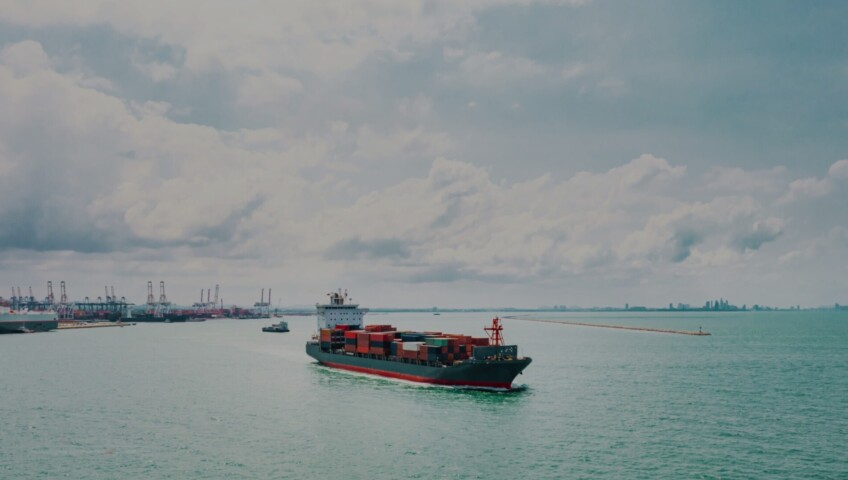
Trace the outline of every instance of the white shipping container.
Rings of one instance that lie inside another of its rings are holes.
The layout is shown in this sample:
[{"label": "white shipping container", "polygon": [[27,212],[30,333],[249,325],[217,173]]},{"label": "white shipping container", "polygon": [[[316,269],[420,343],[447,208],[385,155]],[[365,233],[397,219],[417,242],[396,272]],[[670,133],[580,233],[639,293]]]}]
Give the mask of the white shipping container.
[{"label": "white shipping container", "polygon": [[424,344],[424,342],[403,342],[403,347],[402,347],[404,351],[418,351],[420,346]]}]

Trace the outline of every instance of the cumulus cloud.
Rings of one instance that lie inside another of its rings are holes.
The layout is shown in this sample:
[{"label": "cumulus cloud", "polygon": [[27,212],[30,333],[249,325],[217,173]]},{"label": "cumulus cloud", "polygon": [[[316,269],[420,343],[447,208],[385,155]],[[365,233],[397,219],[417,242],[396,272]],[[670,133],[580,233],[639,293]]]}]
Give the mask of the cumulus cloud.
[{"label": "cumulus cloud", "polygon": [[790,203],[804,199],[824,197],[832,192],[839,182],[848,178],[848,160],[843,159],[838,161],[831,165],[826,176],[820,179],[812,177],[795,180],[790,183],[788,190],[785,195],[780,198],[778,202],[783,204]]},{"label": "cumulus cloud", "polygon": [[[671,186],[685,180],[685,167],[646,154],[603,173],[581,172],[564,181],[555,183],[548,175],[525,182],[505,185],[493,183],[485,169],[460,161],[437,158],[426,177],[408,180],[394,187],[371,193],[347,208],[337,210],[327,224],[365,240],[375,232],[391,231],[399,245],[416,245],[415,249],[405,250],[386,267],[414,282],[428,282],[468,280],[497,282],[595,273],[605,275],[631,268],[657,268],[686,261],[697,246],[702,260],[713,251],[735,250],[752,252],[778,237],[785,226],[781,219],[767,216],[766,209],[750,197],[718,197],[706,203],[673,197]],[[369,252],[371,243],[347,240],[340,244],[326,243],[322,249],[335,259],[339,250]],[[311,227],[320,231],[324,221]]]},{"label": "cumulus cloud", "polygon": [[786,181],[787,169],[781,165],[767,170],[747,170],[737,167],[719,167],[705,175],[706,188],[710,190],[743,193],[749,192],[766,193],[776,193],[786,189]]},{"label": "cumulus cloud", "polygon": [[478,85],[500,85],[538,76],[547,73],[545,67],[530,59],[517,56],[509,56],[497,51],[483,52],[473,54],[464,59],[459,65],[461,78],[471,84]]},{"label": "cumulus cloud", "polygon": [[[185,48],[185,67],[193,71],[201,71],[218,64],[230,69],[261,69],[284,67],[307,71],[323,76],[332,76],[351,69],[373,55],[405,57],[406,44],[428,44],[438,39],[449,38],[474,26],[474,12],[510,2],[489,2],[437,3],[421,1],[399,3],[377,0],[354,7],[345,3],[318,3],[307,1],[279,2],[261,1],[251,8],[224,2],[212,8],[204,1],[187,1],[177,5],[161,1],[125,2],[118,7],[104,0],[73,6],[47,1],[34,0],[30,2],[13,2],[0,10],[0,19],[7,22],[35,27],[62,25],[86,26],[106,24],[125,34],[155,39]],[[196,21],[201,11],[204,21]]]},{"label": "cumulus cloud", "polygon": [[50,61],[39,42],[28,40],[4,47],[0,53],[0,62],[18,74],[25,75],[46,68],[50,67]]},{"label": "cumulus cloud", "polygon": [[177,72],[177,68],[170,64],[162,62],[151,62],[147,63],[134,63],[134,66],[140,71],[145,74],[155,82],[159,82],[173,78]]},{"label": "cumulus cloud", "polygon": [[828,172],[829,177],[840,180],[844,180],[848,179],[848,159],[843,159],[838,161],[831,165]]},{"label": "cumulus cloud", "polygon": [[371,259],[392,258],[401,259],[410,257],[410,246],[395,238],[383,238],[363,241],[361,238],[351,238],[339,242],[328,249],[326,253],[327,258],[333,260]]},{"label": "cumulus cloud", "polygon": [[369,125],[364,125],[357,131],[355,156],[373,161],[390,161],[405,158],[411,155],[420,157],[431,158],[446,153],[452,146],[452,142],[447,134],[436,132],[428,132],[422,128],[406,129],[398,129],[387,133],[379,132]]},{"label": "cumulus cloud", "polygon": [[297,79],[271,72],[266,72],[262,74],[250,74],[245,76],[239,89],[237,104],[242,107],[276,109],[280,108],[281,104],[285,104],[291,97],[303,92],[304,88],[301,82]]},{"label": "cumulus cloud", "polygon": [[[537,145],[592,117],[642,109],[615,96],[645,88],[645,78],[631,75],[611,58],[594,58],[580,46],[591,42],[592,32],[566,37],[576,42],[552,54],[533,44],[510,45],[491,40],[486,17],[479,12],[501,6],[529,6],[533,1],[402,2],[378,0],[363,4],[261,1],[249,7],[225,3],[209,8],[206,2],[90,2],[67,4],[36,0],[4,4],[0,20],[32,38],[49,38],[58,26],[74,41],[95,33],[116,42],[99,63],[88,42],[65,48],[20,37],[0,50],[0,270],[67,270],[148,275],[168,269],[190,275],[226,274],[278,278],[281,270],[298,272],[298,281],[326,282],[345,276],[401,284],[513,283],[531,288],[547,283],[555,292],[564,282],[635,283],[650,278],[695,277],[720,266],[737,265],[761,272],[780,262],[797,265],[840,251],[838,234],[827,249],[808,239],[833,226],[834,219],[808,210],[827,203],[837,205],[848,175],[848,160],[835,161],[825,173],[792,173],[784,167],[734,168],[732,159],[716,158],[705,173],[693,158],[713,154],[677,147],[668,159],[638,152],[666,146],[620,119],[603,126],[604,131],[631,128],[606,143],[628,136],[640,138],[612,154],[587,158],[579,142],[545,145],[543,155]],[[597,92],[604,103],[590,103],[579,93]],[[514,152],[491,140],[509,137]],[[812,218],[818,233],[802,232]]]},{"label": "cumulus cloud", "polygon": [[772,217],[762,220],[755,221],[749,230],[741,232],[735,237],[735,245],[741,252],[757,250],[765,243],[775,240],[783,231],[785,226],[785,222],[779,218]]},{"label": "cumulus cloud", "polygon": [[[165,117],[170,106],[164,102],[128,103],[80,84],[74,74],[61,74],[49,68],[39,45],[29,42],[5,48],[0,69],[0,102],[6,107],[0,111],[0,149],[4,175],[0,175],[3,197],[0,209],[0,243],[5,248],[99,252],[168,245],[205,245],[240,240],[253,234],[252,216],[265,205],[264,200],[288,196],[268,187],[273,184],[295,193],[299,180],[288,174],[296,161],[281,149],[272,154],[248,150],[213,128],[176,123]],[[39,68],[21,69],[21,52],[35,56]]]}]

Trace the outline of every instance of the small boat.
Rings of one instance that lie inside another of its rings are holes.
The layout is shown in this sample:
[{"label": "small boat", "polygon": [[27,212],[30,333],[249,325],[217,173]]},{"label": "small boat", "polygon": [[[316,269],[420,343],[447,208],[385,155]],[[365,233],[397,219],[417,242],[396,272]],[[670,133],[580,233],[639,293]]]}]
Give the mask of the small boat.
[{"label": "small boat", "polygon": [[274,324],[270,326],[264,327],[262,329],[263,332],[289,332],[288,324],[284,321],[280,321],[278,324]]}]

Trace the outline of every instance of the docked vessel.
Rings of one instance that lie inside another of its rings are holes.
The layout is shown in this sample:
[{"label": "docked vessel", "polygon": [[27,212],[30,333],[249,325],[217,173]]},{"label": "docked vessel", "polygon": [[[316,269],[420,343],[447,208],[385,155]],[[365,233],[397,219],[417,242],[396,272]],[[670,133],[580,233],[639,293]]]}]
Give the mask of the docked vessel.
[{"label": "docked vessel", "polygon": [[329,293],[329,303],[316,305],[319,334],[306,343],[306,353],[322,364],[330,367],[410,381],[450,386],[507,390],[513,389],[513,381],[533,360],[528,357],[519,357],[517,345],[504,345],[502,334],[503,328],[498,318],[493,319],[492,326],[485,328],[488,337],[476,337],[438,332],[422,332],[398,331],[390,325],[364,325],[363,319],[368,310],[348,302],[347,292]]},{"label": "docked vessel", "polygon": [[0,306],[0,334],[7,333],[18,333],[41,332],[58,329],[58,318],[56,311],[31,311],[25,310],[21,311],[13,310],[4,306]]}]

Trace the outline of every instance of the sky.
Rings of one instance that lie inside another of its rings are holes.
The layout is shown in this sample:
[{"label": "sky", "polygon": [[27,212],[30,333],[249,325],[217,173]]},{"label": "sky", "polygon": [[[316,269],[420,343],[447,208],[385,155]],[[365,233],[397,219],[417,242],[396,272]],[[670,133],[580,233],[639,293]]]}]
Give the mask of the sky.
[{"label": "sky", "polygon": [[47,281],[66,281],[70,298],[101,295],[106,284],[136,303],[145,301],[147,281],[165,281],[170,300],[187,305],[200,299],[199,291],[220,284],[224,302],[246,304],[259,300],[261,288],[272,288],[275,306],[308,305],[325,300],[325,292],[346,287],[357,302],[373,307],[502,307],[700,304],[716,298],[747,304],[819,306],[848,301],[848,2],[523,0],[415,1],[84,1],[0,0],[0,279],[43,298]]}]

